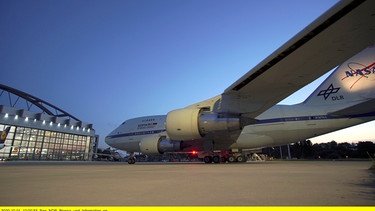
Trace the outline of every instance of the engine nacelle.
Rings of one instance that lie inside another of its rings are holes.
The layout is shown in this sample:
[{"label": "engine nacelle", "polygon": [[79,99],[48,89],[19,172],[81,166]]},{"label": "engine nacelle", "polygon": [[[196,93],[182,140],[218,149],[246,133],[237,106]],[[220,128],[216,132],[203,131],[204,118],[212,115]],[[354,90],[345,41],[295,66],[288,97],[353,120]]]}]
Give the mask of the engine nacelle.
[{"label": "engine nacelle", "polygon": [[140,148],[140,151],[145,154],[162,154],[165,152],[179,152],[181,149],[181,141],[173,141],[164,137],[152,136],[148,136],[141,140],[139,144]]},{"label": "engine nacelle", "polygon": [[171,139],[180,140],[187,140],[198,139],[202,137],[202,135],[199,130],[199,125],[198,125],[200,113],[200,109],[177,109],[179,110],[174,110],[172,111],[167,114],[166,123],[166,130],[168,135]]},{"label": "engine nacelle", "polygon": [[229,132],[242,129],[241,123],[241,119],[239,115],[227,114],[221,114],[209,112],[202,112],[199,119],[199,127],[201,134],[207,134],[211,132],[218,131],[227,131]]},{"label": "engine nacelle", "polygon": [[257,120],[246,118],[244,118],[239,115],[223,113],[214,113],[209,111],[205,111],[201,109],[189,108],[170,111],[167,115],[166,122],[166,130],[169,137],[174,140],[188,140],[199,139],[212,132],[219,131],[225,131],[229,132],[237,130],[241,130],[245,126],[253,123]]}]

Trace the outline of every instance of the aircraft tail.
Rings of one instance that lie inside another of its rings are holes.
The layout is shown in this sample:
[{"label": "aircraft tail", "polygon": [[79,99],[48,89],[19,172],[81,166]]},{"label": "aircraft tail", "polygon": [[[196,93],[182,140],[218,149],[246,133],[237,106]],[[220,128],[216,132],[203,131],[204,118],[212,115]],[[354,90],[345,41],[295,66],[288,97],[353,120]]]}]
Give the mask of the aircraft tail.
[{"label": "aircraft tail", "polygon": [[348,106],[353,106],[360,103],[368,102],[374,102],[375,96],[375,45],[372,45],[346,61],[334,70],[330,76],[302,103],[313,106],[324,105],[340,106],[342,109],[344,104]]},{"label": "aircraft tail", "polygon": [[10,127],[8,127],[3,131],[2,131],[0,139],[0,144],[3,144],[4,143],[9,132],[10,131]]}]

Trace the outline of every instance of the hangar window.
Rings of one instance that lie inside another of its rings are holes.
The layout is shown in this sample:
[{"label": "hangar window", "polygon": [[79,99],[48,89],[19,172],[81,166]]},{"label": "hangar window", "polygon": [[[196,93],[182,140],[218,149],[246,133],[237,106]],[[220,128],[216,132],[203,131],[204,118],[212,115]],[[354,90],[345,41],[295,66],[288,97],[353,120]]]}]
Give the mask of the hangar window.
[{"label": "hangar window", "polygon": [[[0,149],[0,158],[17,159],[31,159],[36,160],[40,159],[47,160],[88,160],[91,145],[92,137],[80,135],[64,133],[52,131],[35,129],[24,127],[20,127],[12,126],[10,131],[6,139],[6,144],[10,146]],[[0,123],[0,131],[4,130],[7,126]]]}]

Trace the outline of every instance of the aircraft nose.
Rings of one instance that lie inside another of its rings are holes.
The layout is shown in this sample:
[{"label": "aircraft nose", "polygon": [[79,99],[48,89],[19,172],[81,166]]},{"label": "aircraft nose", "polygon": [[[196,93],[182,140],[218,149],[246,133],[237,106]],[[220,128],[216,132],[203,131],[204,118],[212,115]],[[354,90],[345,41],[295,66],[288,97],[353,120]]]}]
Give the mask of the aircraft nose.
[{"label": "aircraft nose", "polygon": [[111,146],[111,145],[113,142],[111,139],[110,135],[108,135],[107,137],[106,135],[104,142],[105,140],[105,143]]}]

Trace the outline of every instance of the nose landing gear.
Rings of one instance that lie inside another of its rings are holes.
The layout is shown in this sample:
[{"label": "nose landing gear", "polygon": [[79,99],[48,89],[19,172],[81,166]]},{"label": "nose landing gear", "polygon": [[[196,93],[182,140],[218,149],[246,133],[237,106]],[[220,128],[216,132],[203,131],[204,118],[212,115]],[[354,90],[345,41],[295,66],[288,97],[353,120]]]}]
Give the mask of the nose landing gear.
[{"label": "nose landing gear", "polygon": [[135,159],[134,152],[132,153],[131,154],[128,160],[128,164],[135,164],[136,160]]}]

